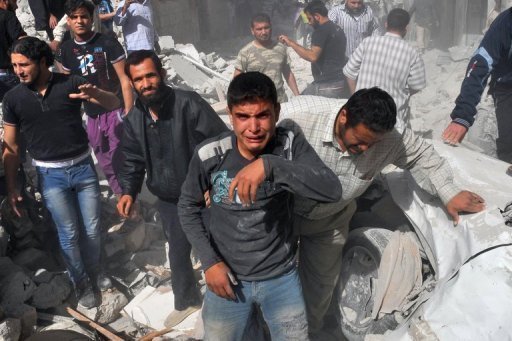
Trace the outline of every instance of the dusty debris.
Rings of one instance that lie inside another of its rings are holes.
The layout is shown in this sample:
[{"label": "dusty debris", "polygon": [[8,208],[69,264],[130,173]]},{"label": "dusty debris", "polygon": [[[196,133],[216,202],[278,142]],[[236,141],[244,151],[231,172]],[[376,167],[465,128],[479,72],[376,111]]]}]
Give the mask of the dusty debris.
[{"label": "dusty debris", "polygon": [[85,316],[90,319],[98,322],[98,323],[107,324],[112,322],[118,318],[123,308],[128,304],[128,300],[125,295],[117,290],[101,292],[101,306],[88,309],[79,305],[78,304],[77,310]]},{"label": "dusty debris", "polygon": [[0,338],[1,340],[12,341],[17,341],[19,338],[21,334],[21,322],[17,319],[11,318],[7,318],[0,323]]},{"label": "dusty debris", "polygon": [[40,309],[46,309],[50,308],[55,307],[61,304],[67,299],[70,294],[72,290],[72,285],[67,276],[62,274],[54,276],[49,282],[44,283],[40,283],[35,290],[32,297],[31,303],[35,308]]}]

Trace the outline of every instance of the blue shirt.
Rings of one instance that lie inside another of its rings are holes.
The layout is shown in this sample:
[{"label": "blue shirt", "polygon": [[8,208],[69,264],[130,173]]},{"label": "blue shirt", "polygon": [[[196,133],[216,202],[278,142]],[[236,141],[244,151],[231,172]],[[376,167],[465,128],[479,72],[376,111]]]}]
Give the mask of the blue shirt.
[{"label": "blue shirt", "polygon": [[157,40],[157,35],[152,23],[153,23],[153,11],[149,0],[146,0],[141,3],[137,2],[131,4],[126,11],[125,15],[121,15],[125,1],[121,0],[118,5],[118,8],[114,20],[115,24],[122,27],[125,43],[126,51],[145,50],[153,50],[155,43]]}]

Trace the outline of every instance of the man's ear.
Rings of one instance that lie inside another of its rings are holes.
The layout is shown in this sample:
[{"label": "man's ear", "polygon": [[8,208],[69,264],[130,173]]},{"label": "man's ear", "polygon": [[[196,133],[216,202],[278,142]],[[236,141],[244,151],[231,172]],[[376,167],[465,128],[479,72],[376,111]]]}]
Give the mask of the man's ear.
[{"label": "man's ear", "polygon": [[345,108],[342,108],[339,113],[338,119],[337,122],[342,124],[345,125],[347,121],[347,112]]}]

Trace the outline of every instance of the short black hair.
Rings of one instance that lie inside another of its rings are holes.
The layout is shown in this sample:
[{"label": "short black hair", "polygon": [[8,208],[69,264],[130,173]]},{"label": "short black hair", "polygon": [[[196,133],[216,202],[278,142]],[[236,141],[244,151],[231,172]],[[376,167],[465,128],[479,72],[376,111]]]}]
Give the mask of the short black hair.
[{"label": "short black hair", "polygon": [[328,15],[328,11],[325,5],[322,1],[319,0],[315,0],[310,3],[304,8],[304,12],[307,13],[311,15],[318,14],[322,16],[323,17],[327,17]]},{"label": "short black hair", "polygon": [[155,66],[158,71],[161,71],[163,67],[160,59],[154,51],[148,50],[137,50],[129,54],[126,60],[124,68],[125,73],[131,80],[130,70],[130,66],[134,65],[138,65],[142,63],[146,59],[151,59]]},{"label": "short black hair", "polygon": [[261,100],[270,102],[274,106],[278,104],[276,87],[272,80],[264,74],[259,72],[246,72],[240,74],[233,79],[228,87],[227,96],[227,105],[230,110],[236,105],[246,102]]},{"label": "short black hair", "polygon": [[67,0],[65,4],[65,12],[69,17],[74,12],[81,8],[85,8],[92,18],[94,15],[95,6],[94,3],[88,0]]},{"label": "short black hair", "polygon": [[267,14],[263,13],[258,13],[254,15],[251,20],[251,27],[254,27],[255,23],[267,23],[271,25],[271,20],[269,16]]},{"label": "short black hair", "polygon": [[48,44],[40,39],[33,37],[25,37],[14,42],[9,51],[9,54],[21,54],[29,59],[38,63],[44,58],[48,67],[52,66],[54,62],[54,56]]},{"label": "short black hair", "polygon": [[396,105],[392,97],[385,91],[377,87],[366,89],[360,89],[351,96],[342,108],[346,110],[347,121],[346,122],[347,127],[354,127],[362,122],[367,128],[376,133],[383,133],[391,131],[395,125],[397,113]]},{"label": "short black hair", "polygon": [[399,30],[401,31],[405,30],[410,21],[410,17],[409,13],[405,10],[400,8],[395,8],[390,11],[387,18],[387,28],[390,29]]}]

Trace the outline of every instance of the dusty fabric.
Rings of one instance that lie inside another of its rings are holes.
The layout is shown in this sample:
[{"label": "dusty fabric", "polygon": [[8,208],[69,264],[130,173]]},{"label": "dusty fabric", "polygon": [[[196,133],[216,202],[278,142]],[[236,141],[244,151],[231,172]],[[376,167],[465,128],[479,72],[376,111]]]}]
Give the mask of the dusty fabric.
[{"label": "dusty fabric", "polygon": [[378,278],[376,282],[376,290],[372,312],[372,318],[375,319],[381,318],[385,314],[389,314],[395,311],[400,311],[408,301],[409,297],[420,291],[422,284],[422,264],[418,246],[409,233],[404,233],[399,231],[395,231],[384,251],[381,260],[378,273]]}]

